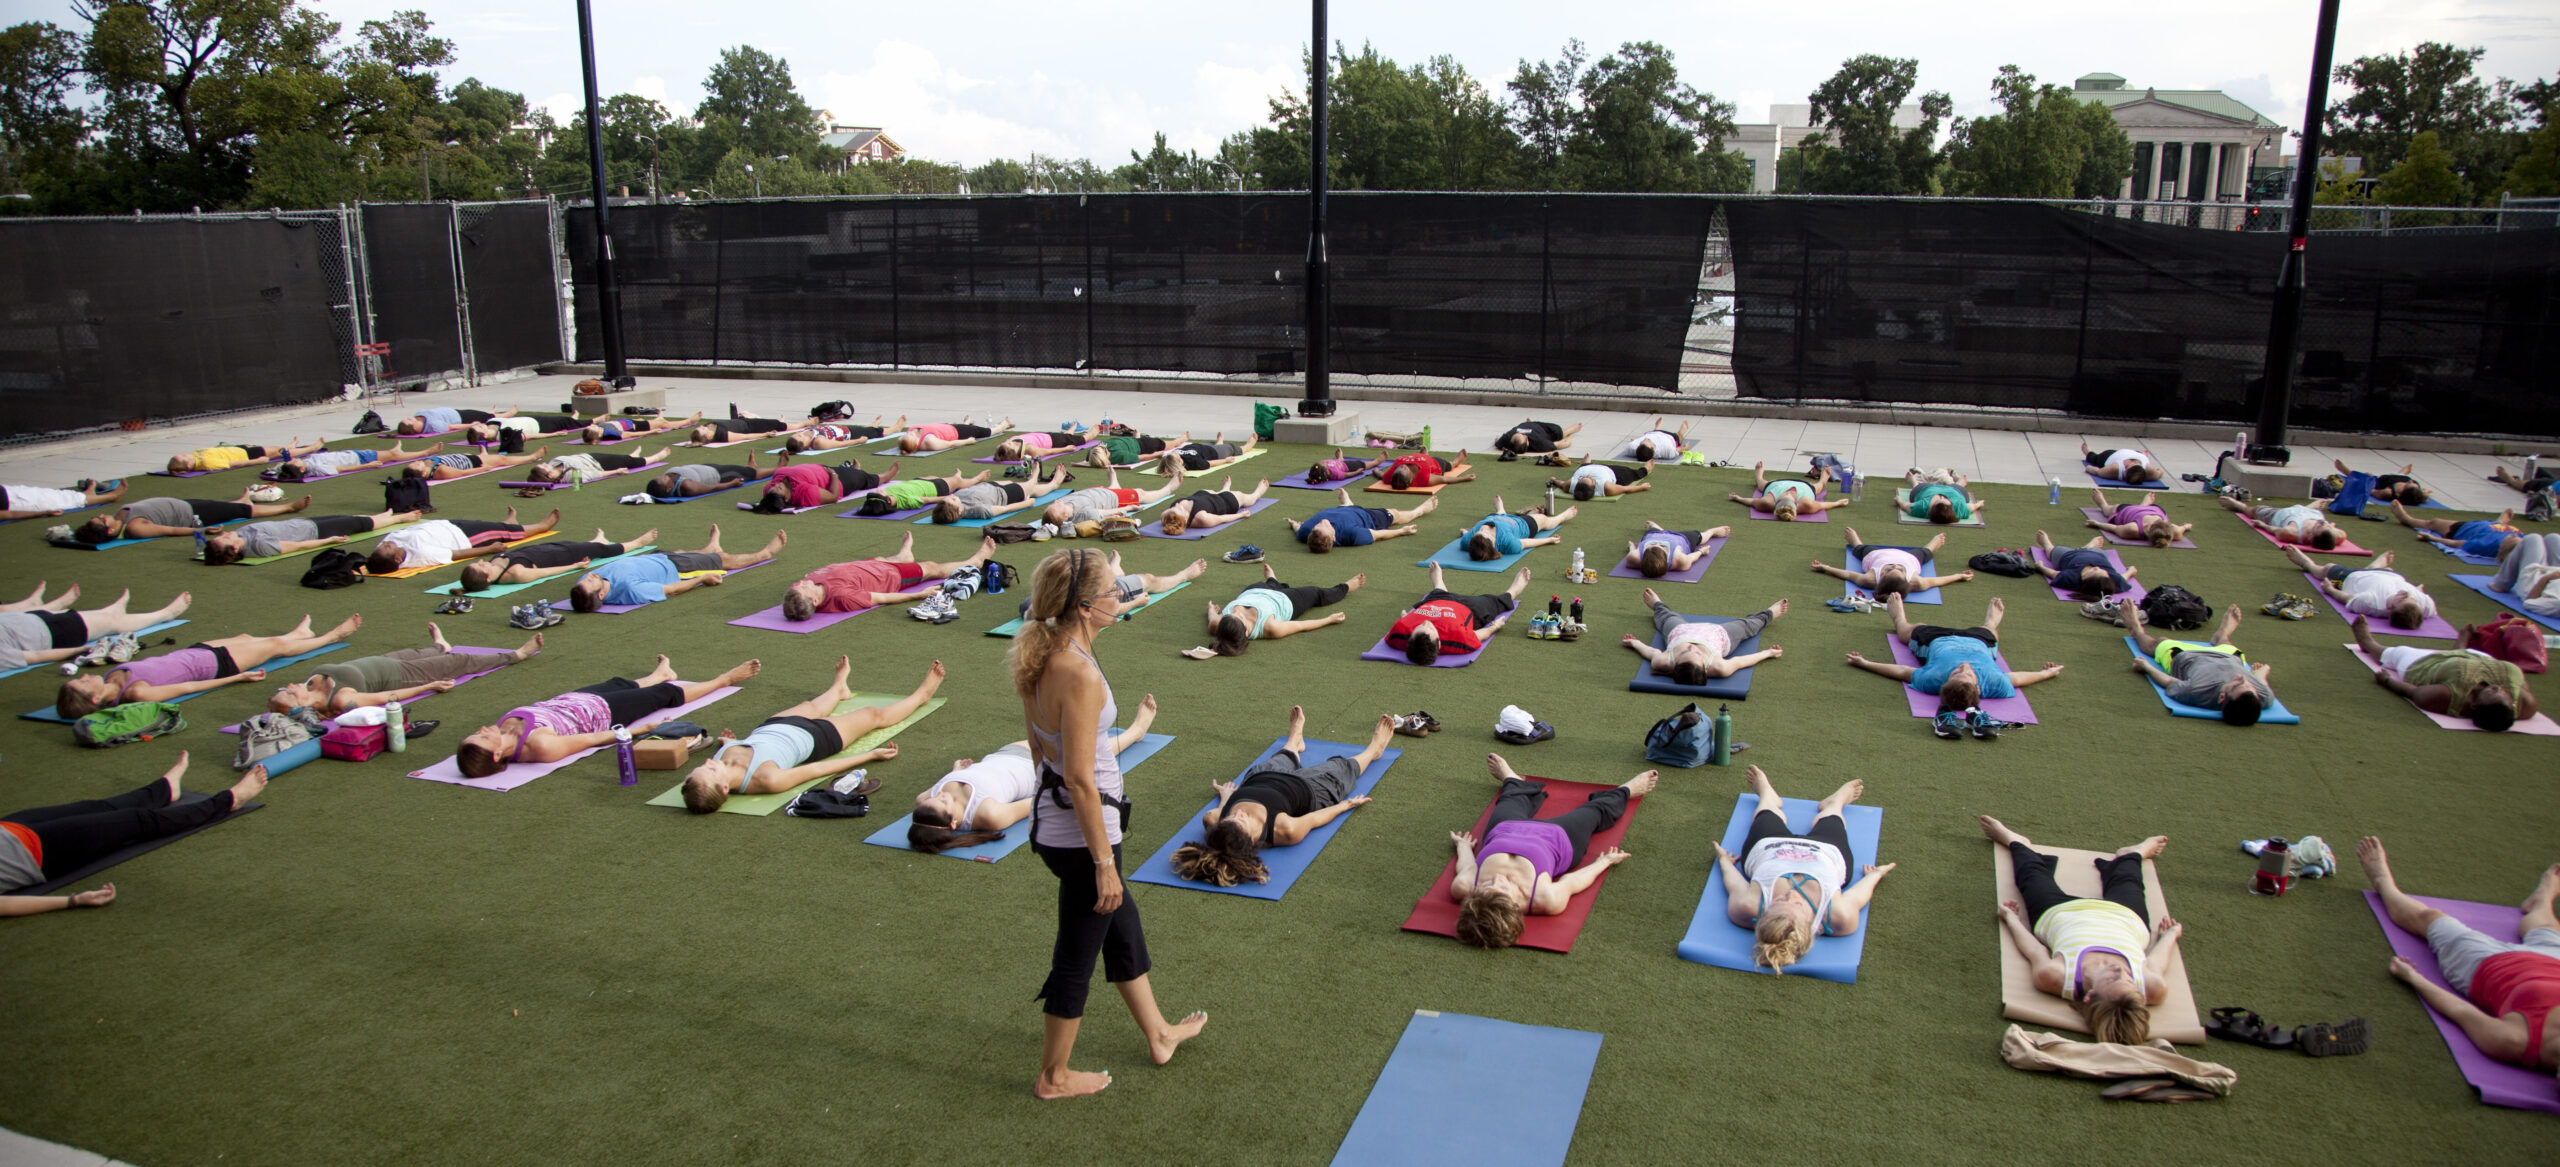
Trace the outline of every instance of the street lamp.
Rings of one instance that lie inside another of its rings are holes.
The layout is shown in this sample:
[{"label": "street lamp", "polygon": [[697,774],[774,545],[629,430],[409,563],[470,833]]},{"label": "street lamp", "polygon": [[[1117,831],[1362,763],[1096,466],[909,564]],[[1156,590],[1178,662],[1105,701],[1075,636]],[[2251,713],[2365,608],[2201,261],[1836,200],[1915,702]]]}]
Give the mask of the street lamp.
[{"label": "street lamp", "polygon": [[639,138],[651,142],[652,154],[649,171],[649,186],[650,200],[654,206],[659,202],[658,179],[658,169],[660,146],[659,137],[652,135],[635,135]]},{"label": "street lamp", "polygon": [[753,198],[761,199],[761,181],[756,175],[755,167],[751,164],[744,164],[744,168],[753,183]]},{"label": "street lamp", "polygon": [[[432,201],[432,195],[429,183],[429,162],[430,152],[434,147],[434,143],[422,143],[420,154],[422,201]],[[450,147],[459,145],[458,140],[448,139],[441,144]]]}]

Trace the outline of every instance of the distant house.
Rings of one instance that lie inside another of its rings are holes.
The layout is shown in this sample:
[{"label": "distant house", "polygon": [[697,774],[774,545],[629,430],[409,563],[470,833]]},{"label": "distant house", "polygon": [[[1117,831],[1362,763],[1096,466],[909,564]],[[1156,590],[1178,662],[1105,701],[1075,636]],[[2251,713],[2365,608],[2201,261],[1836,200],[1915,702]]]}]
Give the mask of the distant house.
[{"label": "distant house", "polygon": [[2219,90],[2128,90],[2125,78],[2111,73],[2092,73],[2074,81],[2075,97],[2107,108],[2134,146],[2133,171],[2117,194],[2121,198],[2212,202],[2241,201],[2255,168],[2278,166],[2286,128]]},{"label": "distant house", "polygon": [[[1727,149],[1742,153],[1751,172],[1752,193],[1766,194],[1776,191],[1779,156],[1800,147],[1805,140],[1823,132],[1813,121],[1809,103],[1777,103],[1770,106],[1770,122],[1739,124],[1724,143]],[[1896,130],[1908,130],[1922,125],[1927,115],[1915,104],[1897,106],[1892,121]]]},{"label": "distant house", "polygon": [[843,151],[850,160],[861,162],[886,161],[902,157],[907,152],[879,127],[855,126],[831,124],[821,138],[824,145]]}]

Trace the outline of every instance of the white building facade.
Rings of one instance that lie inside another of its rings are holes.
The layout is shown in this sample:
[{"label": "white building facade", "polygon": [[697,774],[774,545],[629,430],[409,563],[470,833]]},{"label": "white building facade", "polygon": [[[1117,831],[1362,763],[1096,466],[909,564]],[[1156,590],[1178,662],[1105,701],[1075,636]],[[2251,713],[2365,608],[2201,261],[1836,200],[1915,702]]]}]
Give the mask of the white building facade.
[{"label": "white building facade", "polygon": [[2124,78],[2110,73],[2094,73],[2077,79],[2073,90],[2080,99],[2105,106],[2134,143],[2133,171],[2118,192],[2118,198],[2224,202],[2242,202],[2254,167],[2279,165],[2286,131],[2283,127],[2220,91],[2128,89]]}]

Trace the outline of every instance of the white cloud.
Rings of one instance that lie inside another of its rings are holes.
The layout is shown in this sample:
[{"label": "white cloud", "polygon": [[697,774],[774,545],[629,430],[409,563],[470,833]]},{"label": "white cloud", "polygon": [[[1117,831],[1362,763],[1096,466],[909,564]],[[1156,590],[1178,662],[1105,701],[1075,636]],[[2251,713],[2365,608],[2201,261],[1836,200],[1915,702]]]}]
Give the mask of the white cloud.
[{"label": "white cloud", "polygon": [[1130,149],[1145,150],[1160,128],[1177,148],[1208,150],[1234,129],[1263,121],[1267,96],[1285,83],[1290,71],[1285,65],[1250,66],[1207,61],[1196,69],[1193,91],[1172,105],[1156,104],[1130,79],[1058,80],[1036,69],[1015,78],[975,76],[943,61],[936,53],[912,42],[885,40],[875,45],[868,69],[823,73],[803,81],[814,103],[845,124],[880,125],[915,156],[972,165],[997,157],[1023,158],[1032,153],[1069,158],[1088,157],[1105,168],[1125,160]]},{"label": "white cloud", "polygon": [[668,89],[666,81],[663,77],[654,75],[642,75],[634,78],[627,92],[664,104],[667,100]]}]

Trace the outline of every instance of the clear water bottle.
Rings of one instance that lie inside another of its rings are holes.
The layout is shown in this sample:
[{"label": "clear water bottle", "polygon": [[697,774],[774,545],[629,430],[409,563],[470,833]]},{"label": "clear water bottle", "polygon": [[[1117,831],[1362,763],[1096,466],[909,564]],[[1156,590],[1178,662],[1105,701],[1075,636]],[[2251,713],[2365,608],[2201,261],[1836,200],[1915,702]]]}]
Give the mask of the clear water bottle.
[{"label": "clear water bottle", "polygon": [[1585,553],[1583,548],[1577,547],[1573,553],[1571,564],[1571,579],[1576,582],[1582,581],[1585,576]]},{"label": "clear water bottle", "polygon": [[393,700],[384,705],[387,750],[394,753],[405,752],[406,745],[405,718],[401,701]]},{"label": "clear water bottle", "polygon": [[616,725],[612,730],[614,739],[621,786],[630,787],[637,785],[636,762],[633,747],[633,736],[627,727]]},{"label": "clear water bottle", "polygon": [[2049,505],[2058,505],[2061,497],[2062,489],[2061,481],[2057,475],[2049,480],[2050,489],[2049,498]]}]

